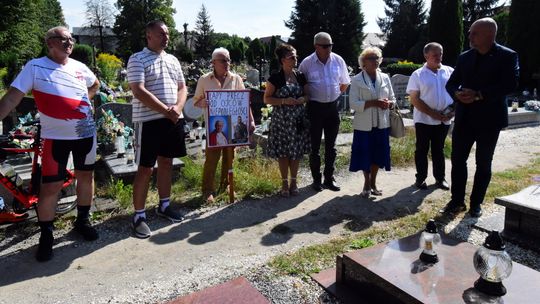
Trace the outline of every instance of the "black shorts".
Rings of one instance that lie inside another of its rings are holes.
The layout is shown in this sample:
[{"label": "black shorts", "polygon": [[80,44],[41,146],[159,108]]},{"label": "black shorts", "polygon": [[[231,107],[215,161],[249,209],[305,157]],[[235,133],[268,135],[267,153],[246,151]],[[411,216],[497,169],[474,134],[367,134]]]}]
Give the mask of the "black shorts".
[{"label": "black shorts", "polygon": [[137,122],[134,124],[135,132],[135,144],[136,152],[135,161],[139,166],[150,167],[154,167],[158,156],[169,158],[182,157],[187,155],[186,150],[184,131],[185,120],[181,118],[175,125],[170,119],[164,118],[145,122]]},{"label": "black shorts", "polygon": [[63,181],[66,176],[66,170],[69,154],[72,153],[75,170],[88,171],[94,170],[96,158],[96,136],[82,139],[70,140],[48,139],[43,139],[42,160],[42,182],[47,183]]}]

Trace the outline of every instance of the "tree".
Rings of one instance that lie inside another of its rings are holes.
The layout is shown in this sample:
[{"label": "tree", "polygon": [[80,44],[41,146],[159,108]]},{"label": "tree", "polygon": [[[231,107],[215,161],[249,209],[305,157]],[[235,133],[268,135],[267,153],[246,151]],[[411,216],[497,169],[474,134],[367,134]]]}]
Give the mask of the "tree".
[{"label": "tree", "polygon": [[462,0],[463,4],[463,25],[465,48],[469,48],[468,34],[470,27],[474,21],[484,17],[492,17],[494,8],[496,8],[497,4],[500,0]]},{"label": "tree", "polygon": [[497,42],[503,45],[507,45],[508,43],[508,34],[509,16],[509,12],[505,11],[504,11],[495,15],[493,18],[496,22],[498,26],[497,34],[496,39]]},{"label": "tree", "polygon": [[377,22],[382,31],[386,36],[386,44],[384,48],[384,57],[408,58],[411,49],[419,40],[426,17],[423,0],[405,0],[401,1],[395,0],[384,0],[385,4],[385,18],[378,18]]},{"label": "tree", "polygon": [[461,52],[463,44],[463,17],[461,0],[432,0],[431,5],[430,14],[428,20],[428,40],[431,41],[440,43],[444,49],[443,64],[454,66],[458,56]]},{"label": "tree", "polygon": [[[540,35],[540,24],[536,18],[540,13],[540,2],[536,0],[513,0],[510,7],[510,11],[508,31],[509,46],[519,54],[520,66],[520,87],[530,89],[535,87],[538,88],[538,83],[540,75],[540,42],[538,38]],[[535,73],[537,78],[536,83],[533,77]]]},{"label": "tree", "polygon": [[267,56],[270,63],[269,67],[270,71],[270,75],[271,74],[278,71],[280,67],[280,65],[275,55],[275,51],[277,44],[276,37],[272,35],[268,50]]},{"label": "tree", "polygon": [[9,59],[11,67],[15,61],[17,67],[14,71],[18,72],[18,67],[30,59],[45,54],[46,50],[43,39],[45,32],[50,28],[65,24],[61,7],[58,1],[54,0],[22,0],[18,1],[0,0],[0,7],[2,7],[2,18],[0,18],[0,55],[9,54],[4,57]]},{"label": "tree", "polygon": [[86,8],[86,17],[88,21],[87,25],[93,28],[97,28],[99,32],[100,44],[100,50],[105,50],[104,45],[103,28],[112,26],[114,23],[114,17],[113,8],[110,4],[108,0],[88,0],[85,2]]},{"label": "tree", "polygon": [[297,50],[299,57],[303,58],[313,52],[313,38],[316,33],[323,31],[329,33],[332,37],[334,45],[333,51],[342,56],[349,65],[356,66],[358,53],[359,53],[364,36],[363,29],[365,25],[364,16],[361,10],[361,5],[359,0],[296,0],[295,6],[288,21],[284,24],[292,30],[292,38],[290,42]]},{"label": "tree", "polygon": [[116,18],[113,30],[118,37],[119,41],[119,45],[118,52],[122,58],[126,61],[132,53],[142,50],[146,43],[145,28],[147,23],[154,20],[161,20],[167,25],[170,35],[170,41],[169,45],[171,49],[178,36],[175,26],[173,16],[176,11],[172,6],[173,0],[143,0],[139,1],[127,0],[117,0],[116,7],[119,12]]},{"label": "tree", "polygon": [[209,58],[210,52],[213,45],[213,34],[214,34],[209,15],[204,4],[203,4],[198,14],[196,22],[195,35],[194,34],[195,42],[195,54],[202,58]]},{"label": "tree", "polygon": [[262,61],[265,57],[265,48],[262,42],[257,38],[250,42],[248,48],[246,52],[246,56],[249,64],[253,66],[260,65]]}]

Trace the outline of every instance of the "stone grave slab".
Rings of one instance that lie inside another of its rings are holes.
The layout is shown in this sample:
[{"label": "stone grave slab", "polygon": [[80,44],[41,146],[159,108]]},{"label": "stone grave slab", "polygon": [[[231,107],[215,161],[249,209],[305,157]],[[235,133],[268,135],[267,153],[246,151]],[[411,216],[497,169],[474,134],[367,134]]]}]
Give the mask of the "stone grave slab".
[{"label": "stone grave slab", "polygon": [[506,128],[516,128],[523,127],[532,126],[540,124],[540,112],[529,111],[519,107],[517,112],[512,112],[511,106],[508,109],[508,118],[509,126]]},{"label": "stone grave slab", "polygon": [[403,75],[399,74],[396,74],[391,77],[392,90],[393,89],[396,100],[398,101],[398,105],[401,109],[405,109],[409,107],[409,105],[405,98],[408,94],[407,95],[406,90],[410,76]]},{"label": "stone grave slab", "polygon": [[325,280],[317,281],[330,292],[341,289],[345,290],[349,297],[353,294],[355,299],[339,298],[346,303],[468,303],[534,303],[540,296],[540,289],[535,287],[540,286],[540,273],[532,269],[514,262],[512,275],[503,282],[507,289],[507,294],[502,297],[492,297],[476,291],[473,284],[479,277],[473,266],[473,256],[478,247],[468,243],[459,241],[442,234],[442,243],[438,250],[439,262],[433,265],[427,265],[418,260],[420,254],[419,241],[420,233],[400,239],[347,253],[337,260],[337,264],[334,281],[330,280],[328,273],[318,276]]},{"label": "stone grave slab", "polygon": [[166,304],[270,304],[270,302],[242,276],[233,280],[184,296],[168,302]]},{"label": "stone grave slab", "polygon": [[[105,156],[102,158],[106,166],[107,170],[113,177],[118,178],[122,178],[127,177],[134,176],[137,170],[137,165],[134,163],[128,165],[125,158],[118,158],[116,153]],[[184,163],[178,158],[173,158],[173,170],[177,170],[184,166]],[[157,162],[156,164],[154,168],[157,168]]]},{"label": "stone grave slab", "polygon": [[524,245],[531,245],[531,248],[540,250],[540,185],[532,185],[517,193],[495,199],[495,203],[505,207],[505,214],[503,236]]}]

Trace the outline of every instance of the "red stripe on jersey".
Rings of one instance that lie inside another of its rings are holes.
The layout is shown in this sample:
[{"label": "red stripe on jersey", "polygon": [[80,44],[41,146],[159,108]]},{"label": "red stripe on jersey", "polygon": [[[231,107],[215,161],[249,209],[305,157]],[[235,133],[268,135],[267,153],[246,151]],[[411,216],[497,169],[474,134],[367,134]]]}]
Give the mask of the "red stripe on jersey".
[{"label": "red stripe on jersey", "polygon": [[32,91],[38,110],[42,113],[50,117],[58,119],[83,119],[87,116],[85,113],[80,111],[80,107],[88,107],[89,105],[81,100],[73,99],[61,96],[50,94],[35,90]]}]

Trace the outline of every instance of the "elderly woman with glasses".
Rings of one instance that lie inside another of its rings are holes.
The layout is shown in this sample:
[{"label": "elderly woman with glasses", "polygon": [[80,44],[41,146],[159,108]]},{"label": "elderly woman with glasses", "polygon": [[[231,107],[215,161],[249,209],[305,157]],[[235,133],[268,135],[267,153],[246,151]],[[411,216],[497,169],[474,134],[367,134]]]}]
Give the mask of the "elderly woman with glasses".
[{"label": "elderly woman with glasses", "polygon": [[[210,90],[241,90],[245,88],[241,77],[230,71],[230,55],[227,49],[221,47],[214,50],[212,54],[212,60],[213,70],[199,78],[194,95],[195,105],[206,110],[208,103],[206,99],[206,92]],[[234,147],[225,147],[221,148],[218,147],[205,150],[205,161],[203,171],[202,192],[204,200],[211,203],[215,201],[215,187],[214,183],[215,173],[219,161],[223,154],[220,182],[220,189],[223,190],[226,188],[228,172],[232,167],[234,155]],[[255,127],[253,117],[251,111],[249,112],[250,126],[250,130],[254,131]],[[208,123],[207,111],[204,118]]]},{"label": "elderly woman with glasses", "polygon": [[[305,104],[308,100],[307,83],[305,76],[299,71],[295,69],[297,62],[296,50],[290,45],[282,44],[276,48],[275,53],[281,65],[280,71],[271,75],[268,79],[264,96],[264,102],[273,106],[272,119],[270,126],[268,142],[268,153],[270,157],[277,158],[282,179],[281,196],[298,195],[297,176],[300,161],[304,155],[310,152],[309,128],[305,114]],[[291,178],[289,183],[288,175],[289,170]]]},{"label": "elderly woman with glasses", "polygon": [[379,168],[390,170],[390,155],[389,132],[390,127],[389,114],[389,109],[396,102],[389,76],[378,69],[382,59],[382,51],[375,47],[368,47],[359,56],[358,61],[362,71],[352,78],[349,97],[351,109],[355,111],[353,123],[354,133],[352,147],[350,168],[351,172],[363,171],[365,179],[361,196],[366,197],[373,195],[381,196],[382,192],[376,185],[376,179]]}]

